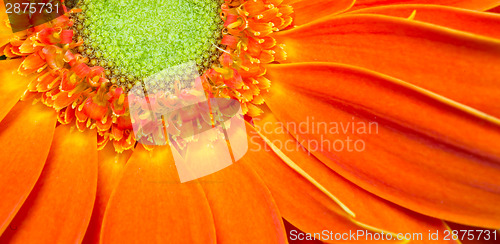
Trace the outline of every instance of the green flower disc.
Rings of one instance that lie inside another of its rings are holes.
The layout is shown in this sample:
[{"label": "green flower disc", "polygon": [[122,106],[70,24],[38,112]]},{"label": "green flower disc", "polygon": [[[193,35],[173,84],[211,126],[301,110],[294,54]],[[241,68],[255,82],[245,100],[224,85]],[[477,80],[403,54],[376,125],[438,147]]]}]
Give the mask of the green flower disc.
[{"label": "green flower disc", "polygon": [[82,32],[86,45],[94,51],[94,57],[110,62],[120,69],[120,73],[131,75],[135,77],[147,77],[168,68],[194,61],[198,66],[206,67],[215,59],[213,54],[217,52],[218,43],[221,36],[221,28],[222,22],[219,15],[220,5],[219,0],[84,0],[81,7],[84,18],[80,18],[84,27]]}]

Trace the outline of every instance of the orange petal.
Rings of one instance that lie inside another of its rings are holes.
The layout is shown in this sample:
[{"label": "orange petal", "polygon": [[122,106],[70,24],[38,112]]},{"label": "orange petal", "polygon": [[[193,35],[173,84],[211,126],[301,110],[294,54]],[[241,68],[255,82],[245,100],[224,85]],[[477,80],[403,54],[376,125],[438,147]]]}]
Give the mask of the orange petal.
[{"label": "orange petal", "polygon": [[140,145],[135,150],[127,164],[122,177],[110,199],[105,214],[101,238],[102,243],[121,243],[133,241],[141,243],[215,243],[216,239],[212,215],[211,211],[202,189],[197,180],[181,184],[179,180],[171,152],[168,146],[160,147],[155,147],[153,151],[149,152]]},{"label": "orange petal", "polygon": [[289,0],[283,2],[292,6],[295,14],[294,19],[294,25],[302,25],[325,16],[333,14],[337,14],[346,11],[354,4],[355,0]]},{"label": "orange petal", "polygon": [[350,15],[338,18],[330,18],[302,26],[289,31],[280,32],[275,36],[278,40],[286,45],[287,62],[299,62],[322,61],[344,63],[369,69],[392,76],[437,93],[500,118],[500,89],[498,77],[500,77],[500,40],[477,36],[429,24],[392,17],[366,14],[368,15]]},{"label": "orange petal", "polygon": [[475,0],[357,0],[355,4],[352,9],[354,10],[357,9],[388,5],[395,4],[419,4],[438,5],[442,5],[462,8],[474,10],[487,10],[499,5],[498,0],[483,0],[479,1]]},{"label": "orange petal", "polygon": [[56,114],[54,110],[41,104],[32,105],[27,102],[20,102],[13,108],[4,120],[0,124],[0,155],[2,155],[0,162],[0,171],[2,175],[0,178],[0,194],[3,198],[0,202],[0,233],[2,233],[8,226],[34,186],[42,170],[49,151],[56,122]]},{"label": "orange petal", "polygon": [[252,169],[239,162],[209,176],[204,177],[199,180],[204,189],[214,217],[215,226],[217,231],[217,243],[286,243],[286,236],[282,220],[275,203],[269,191],[262,181]]},{"label": "orange petal", "polygon": [[[337,174],[313,156],[305,149],[287,132],[282,123],[277,120],[272,113],[268,112],[263,117],[254,119],[256,129],[288,157],[317,182],[311,182],[288,165],[274,154],[270,145],[264,143],[256,131],[250,131],[252,146],[251,151],[255,152],[255,157],[252,161],[248,161],[249,165],[256,170],[266,183],[274,196],[284,217],[293,224],[308,233],[321,233],[324,229],[340,233],[362,229],[361,225],[355,225],[360,223],[395,233],[422,233],[423,237],[428,238],[426,233],[430,230],[443,232],[446,228],[440,220],[427,217],[400,207],[382,199],[364,190]],[[355,217],[353,221],[343,214],[343,210],[322,190],[317,186],[323,186],[328,193],[336,197],[354,213]],[[335,226],[334,231],[331,226]]]},{"label": "orange petal", "polygon": [[13,60],[8,60],[0,61],[1,68],[0,71],[0,104],[3,106],[0,106],[0,120],[4,118],[10,110],[19,100],[27,88],[28,85],[32,78],[32,76],[22,76],[18,74],[17,70],[22,60],[18,59]]},{"label": "orange petal", "polygon": [[487,227],[500,227],[500,211],[496,204],[500,201],[499,169],[500,151],[493,141],[500,141],[500,128],[498,120],[481,114],[409,84],[378,74],[355,68],[331,64],[310,64],[268,66],[268,78],[273,81],[270,94],[264,99],[279,120],[288,123],[288,130],[304,146],[323,162],[347,179],[368,191],[402,206],[427,215],[456,222]]},{"label": "orange petal", "polygon": [[500,6],[498,6],[492,9],[488,10],[488,12],[496,13],[500,13]]},{"label": "orange petal", "polygon": [[110,196],[112,192],[115,188],[123,172],[126,163],[132,154],[132,150],[128,150],[121,153],[116,153],[112,143],[108,143],[104,149],[98,152],[98,158],[99,162],[97,182],[97,192],[92,217],[87,230],[83,243],[98,243],[99,241],[101,228],[105,210]]},{"label": "orange petal", "polygon": [[416,11],[413,20],[425,22],[434,24],[458,30],[500,39],[500,15],[484,12],[480,12],[449,7],[445,6],[431,5],[391,5],[372,8],[361,9],[351,13],[359,14],[364,13],[379,14],[405,18],[409,18],[415,10]]},{"label": "orange petal", "polygon": [[47,161],[39,180],[23,206],[12,222],[11,227],[4,232],[0,239],[0,243],[32,243],[42,240],[63,243],[78,243],[82,240],[91,216],[95,195],[97,180],[97,154],[96,135],[95,131],[88,130],[83,133],[69,126],[58,126],[55,131],[54,138]]}]

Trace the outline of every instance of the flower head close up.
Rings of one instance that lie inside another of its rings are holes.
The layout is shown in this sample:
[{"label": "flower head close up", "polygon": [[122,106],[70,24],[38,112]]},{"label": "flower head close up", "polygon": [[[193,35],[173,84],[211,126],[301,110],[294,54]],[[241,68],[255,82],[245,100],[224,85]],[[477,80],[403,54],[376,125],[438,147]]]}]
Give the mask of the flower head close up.
[{"label": "flower head close up", "polygon": [[500,224],[500,107],[500,20],[498,0],[81,0],[77,1],[45,0],[39,1],[5,0],[0,1],[0,170],[0,243],[282,243],[314,240],[328,243],[340,241],[449,242],[498,240]]}]

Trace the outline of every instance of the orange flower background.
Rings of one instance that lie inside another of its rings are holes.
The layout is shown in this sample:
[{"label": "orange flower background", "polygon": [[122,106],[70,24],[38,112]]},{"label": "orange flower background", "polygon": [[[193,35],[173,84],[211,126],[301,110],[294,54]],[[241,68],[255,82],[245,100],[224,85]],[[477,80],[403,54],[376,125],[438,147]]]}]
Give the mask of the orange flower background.
[{"label": "orange flower background", "polygon": [[[204,88],[222,96],[238,98],[247,117],[248,152],[242,159],[223,170],[191,182],[180,184],[169,146],[148,147],[136,142],[128,126],[121,88],[110,83],[103,71],[75,51],[60,61],[57,57],[78,48],[78,41],[45,39],[49,25],[12,35],[2,2],[0,29],[0,95],[0,153],[0,243],[270,243],[286,243],[287,235],[283,219],[305,233],[320,233],[324,230],[345,233],[365,229],[372,233],[413,233],[444,232],[451,228],[500,229],[500,119],[500,21],[498,0],[392,0],[282,1],[253,0],[249,1],[225,1],[225,23],[228,33],[222,42],[226,47],[219,66],[206,72],[202,78],[228,87],[220,91],[211,86]],[[340,134],[295,130],[289,126],[312,119],[323,122],[357,122],[378,124],[377,134],[360,134],[350,130]],[[319,150],[304,141],[362,140],[366,144],[362,151]],[[217,157],[201,149],[190,154],[194,160],[202,161],[207,157]],[[64,77],[74,74],[82,79],[67,88]],[[95,99],[110,94],[104,103]]]}]

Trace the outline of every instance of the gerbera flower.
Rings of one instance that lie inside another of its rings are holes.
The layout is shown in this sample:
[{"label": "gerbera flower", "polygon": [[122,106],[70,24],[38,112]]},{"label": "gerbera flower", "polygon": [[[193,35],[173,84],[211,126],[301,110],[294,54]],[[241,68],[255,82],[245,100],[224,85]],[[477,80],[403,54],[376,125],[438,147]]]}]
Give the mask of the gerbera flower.
[{"label": "gerbera flower", "polygon": [[[500,228],[500,168],[500,149],[494,145],[500,140],[498,77],[500,73],[500,16],[492,12],[480,12],[500,6],[499,0],[385,1],[370,0],[308,1],[256,0],[216,1],[107,1],[85,0],[64,15],[50,22],[12,34],[4,3],[0,4],[1,105],[0,220],[1,243],[65,242],[108,243],[120,242],[227,243],[285,243],[287,239],[282,218],[306,233],[334,233],[320,239],[331,241],[345,233],[382,233],[385,238],[398,238],[400,233],[422,233],[422,240],[428,240],[430,232],[439,234],[441,241],[449,228],[447,222],[490,229]],[[215,118],[228,119],[233,104],[220,104],[221,115],[200,105],[189,111],[189,119],[173,115],[158,121],[150,120],[148,111],[178,106],[178,98],[193,99],[201,89],[208,98],[227,98],[237,100],[246,119],[246,131],[234,125],[204,137],[196,135],[197,128],[213,129]],[[202,178],[182,183],[174,160],[179,151],[188,150],[183,156],[194,163],[220,158],[229,145],[233,165]],[[171,70],[169,82],[147,82],[147,77],[190,61],[195,63],[199,77],[191,84],[183,71]],[[131,102],[137,97],[147,99],[147,104]],[[171,145],[155,145],[159,137]]]}]

